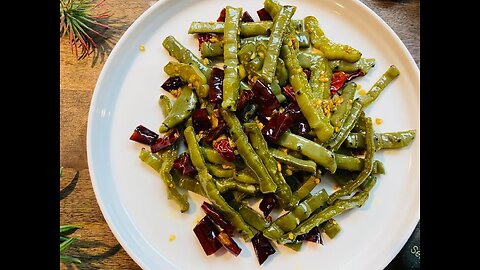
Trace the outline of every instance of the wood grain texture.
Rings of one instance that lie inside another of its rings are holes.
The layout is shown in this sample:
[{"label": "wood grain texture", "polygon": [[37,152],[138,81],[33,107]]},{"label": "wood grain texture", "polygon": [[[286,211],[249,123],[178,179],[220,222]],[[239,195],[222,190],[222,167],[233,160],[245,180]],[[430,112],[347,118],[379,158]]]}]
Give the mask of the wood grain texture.
[{"label": "wood grain texture", "polygon": [[[112,48],[127,28],[149,7],[156,1],[148,0],[107,0],[104,6],[112,15],[108,23],[113,29],[106,30],[104,34],[109,37],[108,41],[101,44],[105,52],[82,60],[77,60],[71,52],[66,39],[60,39],[60,163],[64,168],[64,175],[61,179],[60,184],[61,197],[60,204],[60,218],[61,224],[76,224],[83,227],[76,232],[80,239],[65,254],[79,257],[84,262],[80,265],[66,264],[60,263],[60,269],[141,269],[138,265],[131,259],[115,238],[105,221],[97,204],[89,176],[86,154],[86,136],[88,113],[91,99],[97,79]],[[381,17],[397,34],[409,50],[418,66],[420,66],[420,1],[406,0],[361,0],[365,4]],[[78,180],[70,182],[77,170],[79,174]]]}]

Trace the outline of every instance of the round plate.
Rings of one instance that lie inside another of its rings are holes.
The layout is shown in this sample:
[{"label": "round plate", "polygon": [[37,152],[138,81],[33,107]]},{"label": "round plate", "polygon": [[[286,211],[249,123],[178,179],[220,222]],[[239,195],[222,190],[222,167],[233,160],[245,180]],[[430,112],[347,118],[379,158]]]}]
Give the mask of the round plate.
[{"label": "round plate", "polygon": [[[117,239],[132,258],[144,269],[251,269],[259,266],[251,243],[237,241],[243,250],[237,258],[222,250],[207,258],[192,230],[196,222],[204,215],[200,207],[203,198],[190,193],[190,211],[182,214],[175,203],[166,199],[165,187],[158,174],[141,162],[138,156],[142,145],[128,140],[136,125],[141,124],[156,131],[163,119],[157,100],[164,91],[160,87],[167,77],[162,68],[171,59],[162,45],[163,38],[172,35],[194,52],[198,52],[197,40],[187,33],[191,21],[214,21],[225,5],[244,7],[257,21],[256,10],[263,8],[262,1],[190,0],[160,0],[135,21],[119,41],[110,55],[98,80],[90,107],[87,138],[88,164],[96,198],[106,220]],[[302,18],[308,15],[316,16],[327,36],[334,41],[348,44],[360,50],[365,58],[376,58],[376,65],[367,76],[356,80],[366,91],[392,63],[396,65],[402,73],[366,111],[367,116],[383,119],[383,124],[374,126],[377,132],[417,129],[417,137],[409,147],[395,150],[383,150],[376,153],[376,158],[384,163],[387,174],[380,176],[365,206],[345,213],[336,218],[342,228],[341,233],[331,240],[325,237],[323,246],[307,242],[299,253],[276,244],[277,252],[262,265],[262,269],[383,269],[396,255],[409,237],[419,219],[419,153],[420,138],[419,121],[419,71],[412,57],[395,33],[373,12],[359,1],[311,0],[296,1],[284,0],[281,4],[292,4],[298,6],[294,18]],[[139,50],[139,45],[144,45],[145,52]],[[173,235],[177,237],[172,242],[168,239]]]}]

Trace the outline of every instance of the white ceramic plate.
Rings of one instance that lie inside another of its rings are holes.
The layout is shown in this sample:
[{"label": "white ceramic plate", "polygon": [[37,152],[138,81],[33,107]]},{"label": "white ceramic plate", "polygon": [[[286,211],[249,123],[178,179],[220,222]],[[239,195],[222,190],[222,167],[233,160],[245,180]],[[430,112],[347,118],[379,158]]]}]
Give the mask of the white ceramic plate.
[{"label": "white ceramic plate", "polygon": [[[216,19],[220,10],[226,5],[241,6],[257,20],[256,11],[262,7],[263,1],[191,0],[160,0],[135,21],[118,43],[110,55],[98,80],[90,108],[87,141],[89,170],[97,200],[104,216],[117,239],[132,258],[144,269],[246,269],[259,268],[251,243],[238,242],[243,250],[237,258],[223,251],[208,257],[204,253],[192,231],[195,222],[203,216],[200,206],[203,200],[191,192],[191,210],[182,215],[174,203],[166,199],[164,185],[155,172],[139,160],[138,156],[141,145],[128,139],[134,129],[139,123],[156,131],[163,118],[157,102],[159,96],[164,93],[160,86],[166,78],[162,67],[171,59],[161,43],[167,35],[173,35],[183,44],[193,51],[197,51],[197,40],[186,32],[191,21],[210,21]],[[346,43],[360,50],[364,57],[376,57],[376,65],[368,75],[357,81],[367,90],[392,63],[400,69],[401,74],[366,112],[368,116],[383,118],[383,124],[374,127],[378,132],[417,129],[416,139],[409,147],[398,150],[383,150],[375,155],[385,164],[386,174],[380,177],[367,202],[362,208],[352,210],[336,218],[342,226],[342,231],[334,240],[324,239],[324,246],[307,243],[299,253],[276,245],[277,252],[262,265],[262,269],[382,269],[395,257],[410,235],[419,219],[419,146],[420,142],[419,117],[419,71],[412,57],[395,33],[373,12],[358,1],[336,0],[321,1],[309,0],[283,0],[283,4],[297,5],[296,19],[312,14],[317,17],[323,30],[334,41]],[[140,44],[145,46],[145,52],[138,51]],[[175,241],[169,241],[170,234],[176,236]]]}]

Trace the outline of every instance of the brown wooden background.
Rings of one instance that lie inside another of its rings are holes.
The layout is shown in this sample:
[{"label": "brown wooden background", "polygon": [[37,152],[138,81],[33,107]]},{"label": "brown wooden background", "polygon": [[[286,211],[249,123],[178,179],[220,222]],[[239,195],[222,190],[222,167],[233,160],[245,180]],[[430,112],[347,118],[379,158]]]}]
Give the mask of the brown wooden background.
[{"label": "brown wooden background", "polygon": [[[107,0],[101,10],[109,10],[112,16],[107,23],[113,27],[105,32],[109,40],[101,44],[103,51],[91,57],[78,61],[71,52],[66,39],[60,39],[60,163],[64,168],[64,174],[60,182],[60,218],[61,224],[76,224],[84,227],[76,233],[82,237],[65,254],[80,257],[83,263],[79,265],[61,263],[60,269],[140,269],[115,239],[104,219],[97,204],[90,180],[87,163],[86,146],[86,135],[88,112],[91,99],[97,79],[108,55],[118,39],[133,22],[156,1],[144,0]],[[420,0],[361,0],[369,7],[379,15],[399,36],[413,56],[418,66],[420,66]],[[78,179],[74,177],[78,170]]]}]

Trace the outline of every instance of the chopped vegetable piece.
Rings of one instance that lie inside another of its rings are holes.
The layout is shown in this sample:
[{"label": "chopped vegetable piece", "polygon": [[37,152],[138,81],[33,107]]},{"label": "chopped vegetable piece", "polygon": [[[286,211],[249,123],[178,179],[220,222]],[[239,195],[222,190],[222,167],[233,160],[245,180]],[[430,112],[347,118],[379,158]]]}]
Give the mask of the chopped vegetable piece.
[{"label": "chopped vegetable piece", "polygon": [[247,104],[249,101],[253,99],[255,95],[253,91],[249,90],[242,90],[240,94],[239,99],[237,103],[237,111],[241,111]]},{"label": "chopped vegetable piece", "polygon": [[295,122],[291,129],[293,133],[299,135],[303,137],[308,137],[309,133],[310,133],[311,129],[307,121],[305,120],[301,121]]},{"label": "chopped vegetable piece", "polygon": [[205,143],[209,144],[214,140],[220,136],[221,134],[227,130],[227,126],[225,121],[221,118],[218,119],[218,124],[215,128],[211,129],[210,130],[204,139]]},{"label": "chopped vegetable piece", "polygon": [[231,162],[234,160],[235,160],[235,156],[233,148],[231,147],[228,139],[222,139],[220,140],[214,141],[212,146],[224,159]]},{"label": "chopped vegetable piece", "polygon": [[211,127],[211,123],[209,118],[207,109],[203,108],[204,109],[197,109],[193,110],[192,115],[192,126],[193,126],[196,133],[198,133],[201,131],[205,131],[210,129]]},{"label": "chopped vegetable piece", "polygon": [[237,244],[228,234],[223,231],[221,231],[217,236],[217,240],[231,253],[236,256],[237,256],[241,253],[241,249]]},{"label": "chopped vegetable piece", "polygon": [[206,202],[202,202],[204,203],[201,206],[202,210],[206,213],[208,217],[210,217],[212,221],[224,230],[228,235],[233,236],[234,236],[234,232],[235,228],[233,226],[229,221],[225,219],[222,213],[221,213],[210,204]]},{"label": "chopped vegetable piece", "polygon": [[129,139],[143,144],[150,145],[154,143],[157,139],[159,136],[158,134],[147,128],[142,125],[138,125],[135,129]]},{"label": "chopped vegetable piece", "polygon": [[217,22],[225,22],[226,8],[223,8],[220,13],[218,19],[217,17]]},{"label": "chopped vegetable piece", "polygon": [[284,93],[287,98],[292,102],[296,102],[296,100],[293,88],[289,83],[287,86],[286,84],[283,88]]},{"label": "chopped vegetable piece", "polygon": [[161,87],[165,90],[169,92],[173,91],[171,90],[176,90],[183,86],[184,84],[184,83],[179,76],[174,76],[176,77],[170,77],[163,83]]},{"label": "chopped vegetable piece", "polygon": [[212,37],[212,35],[208,33],[199,33],[197,37],[199,45],[199,51],[200,49],[202,44],[205,42],[209,41]]},{"label": "chopped vegetable piece", "polygon": [[266,8],[263,8],[259,10],[258,9],[257,14],[261,21],[272,21],[273,19],[270,15],[265,9]]},{"label": "chopped vegetable piece", "polygon": [[263,113],[263,115],[267,117],[272,115],[273,111],[279,107],[280,105],[276,97],[273,93],[269,87],[259,80],[258,79],[252,87],[252,91],[254,92],[254,99],[256,103],[260,105]]},{"label": "chopped vegetable piece", "polygon": [[205,216],[194,228],[193,230],[203,249],[207,256],[212,254],[222,247],[222,245],[216,238],[219,234],[219,232],[208,216]]},{"label": "chopped vegetable piece", "polygon": [[167,132],[167,133],[164,137],[160,138],[157,139],[151,146],[151,153],[155,153],[161,150],[174,144],[180,136],[179,130],[175,128],[171,130]]},{"label": "chopped vegetable piece", "polygon": [[220,69],[221,68],[214,67],[212,70],[211,75],[209,79],[209,101],[212,103],[216,104],[220,104],[223,100],[223,88],[224,70]]},{"label": "chopped vegetable piece", "polygon": [[263,213],[265,218],[267,218],[275,207],[277,206],[277,199],[273,193],[269,193],[264,196],[259,206],[259,208]]},{"label": "chopped vegetable piece", "polygon": [[330,91],[332,95],[335,95],[338,90],[347,82],[357,77],[366,75],[365,74],[365,73],[361,71],[358,71],[348,74],[342,71],[333,74],[331,80]]},{"label": "chopped vegetable piece", "polygon": [[170,111],[163,121],[159,129],[159,132],[163,133],[174,127],[175,127],[190,117],[191,113],[195,108],[198,101],[197,95],[193,91],[190,87],[183,86],[179,97],[177,98],[172,106]]},{"label": "chopped vegetable piece", "polygon": [[252,238],[252,242],[259,264],[261,265],[268,257],[276,252],[275,250],[268,239],[260,232],[259,232]]},{"label": "chopped vegetable piece", "polygon": [[302,120],[306,121],[306,120],[302,113],[300,108],[296,102],[292,102],[286,107],[284,113],[289,114],[291,118],[295,121],[302,121]]},{"label": "chopped vegetable piece", "polygon": [[312,229],[307,233],[302,235],[297,236],[296,240],[302,240],[309,241],[323,245],[323,241],[321,236],[321,232],[317,226]]},{"label": "chopped vegetable piece", "polygon": [[307,68],[303,68],[303,72],[306,74],[307,78],[307,80],[310,80],[311,74],[311,70]]},{"label": "chopped vegetable piece", "polygon": [[263,128],[262,131],[263,136],[268,140],[272,142],[276,142],[292,125],[293,123],[293,119],[291,115],[292,114],[287,113],[283,113],[277,114],[273,116]]},{"label": "chopped vegetable piece", "polygon": [[249,11],[245,11],[242,16],[242,22],[254,22],[253,18],[251,16],[248,12]]},{"label": "chopped vegetable piece", "polygon": [[324,223],[323,229],[324,231],[330,239],[332,239],[341,231],[341,227],[333,218]]},{"label": "chopped vegetable piece", "polygon": [[197,172],[192,163],[189,155],[188,152],[184,152],[174,161],[173,168],[179,172],[180,174],[192,177],[196,175],[198,173]]}]

